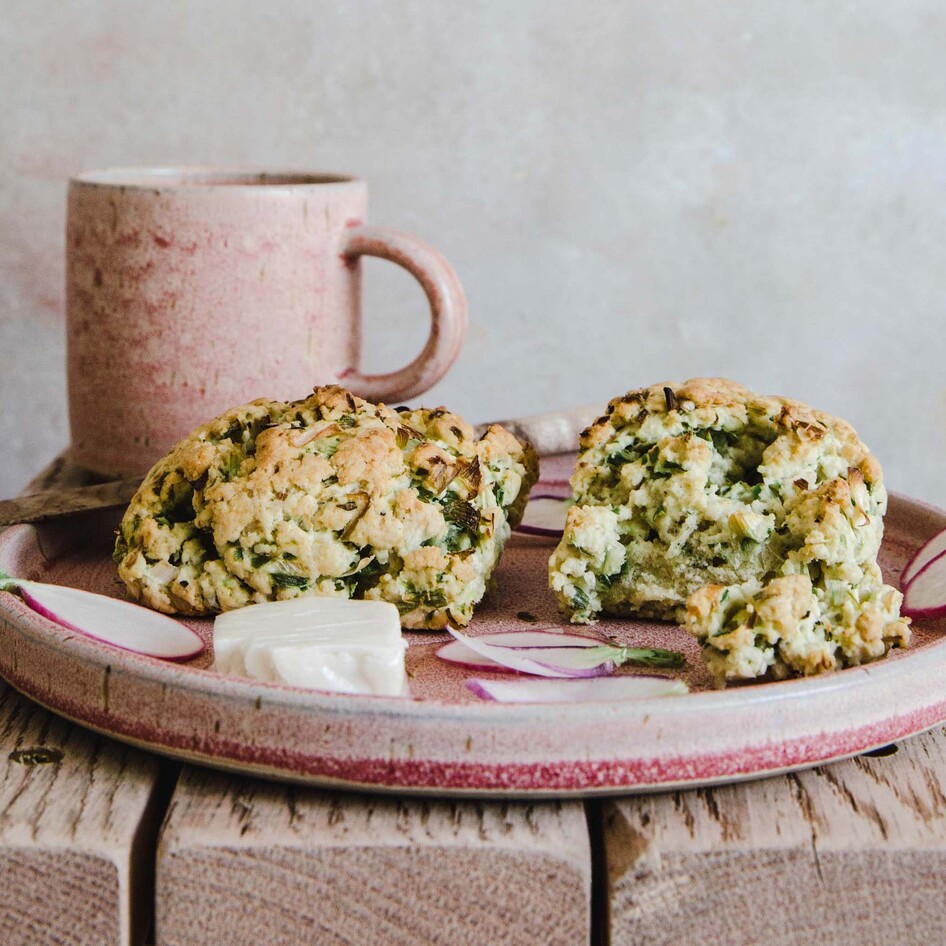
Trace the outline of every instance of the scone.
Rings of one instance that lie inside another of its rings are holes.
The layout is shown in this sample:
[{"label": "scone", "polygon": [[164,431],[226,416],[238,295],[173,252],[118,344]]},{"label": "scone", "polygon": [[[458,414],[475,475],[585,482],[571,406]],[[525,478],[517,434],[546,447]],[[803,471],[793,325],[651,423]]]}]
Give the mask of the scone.
[{"label": "scone", "polygon": [[647,616],[679,620],[704,643],[704,657],[721,680],[808,674],[873,660],[910,641],[909,621],[898,616],[902,594],[883,583],[877,559],[887,501],[880,466],[848,423],[789,399],[757,395],[726,379],[698,379],[640,389],[610,402],[606,413],[581,435],[581,450],[572,482],[576,503],[569,511],[564,535],[550,562],[550,585],[574,622],[589,623],[600,613]]},{"label": "scone", "polygon": [[444,409],[395,410],[363,401],[337,386],[317,388],[311,397],[293,404],[260,400],[232,410],[195,430],[151,469],[123,517],[115,551],[119,574],[135,600],[164,612],[198,616],[265,601],[315,595],[386,600],[398,605],[405,628],[442,628],[448,623],[465,626],[483,595],[512,527],[520,518],[539,467],[533,450],[497,424],[477,441],[468,422]]}]

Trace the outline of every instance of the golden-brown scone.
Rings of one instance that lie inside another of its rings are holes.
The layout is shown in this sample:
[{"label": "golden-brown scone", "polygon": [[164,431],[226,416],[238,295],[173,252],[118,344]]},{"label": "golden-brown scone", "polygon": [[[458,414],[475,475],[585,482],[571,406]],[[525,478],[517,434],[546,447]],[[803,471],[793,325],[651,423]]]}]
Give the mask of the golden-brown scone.
[{"label": "golden-brown scone", "polygon": [[135,599],[164,612],[198,615],[236,608],[252,603],[311,595],[381,599],[397,604],[405,627],[442,628],[449,622],[466,626],[483,594],[513,525],[517,523],[539,469],[534,451],[496,424],[478,441],[468,423],[444,408],[397,411],[363,401],[338,386],[318,387],[310,398],[292,404],[262,400],[231,410],[191,433],[151,470],[124,515],[115,552],[119,574]]},{"label": "golden-brown scone", "polygon": [[877,560],[887,502],[880,466],[848,423],[790,399],[757,395],[726,379],[707,378],[645,387],[609,402],[607,413],[581,435],[581,451],[572,484],[577,503],[569,511],[564,535],[550,562],[550,582],[563,609],[577,622],[591,622],[598,613],[633,614],[677,619],[702,641],[708,665],[721,680],[808,674],[873,660],[910,641],[909,621],[899,617],[901,594],[883,583]]}]

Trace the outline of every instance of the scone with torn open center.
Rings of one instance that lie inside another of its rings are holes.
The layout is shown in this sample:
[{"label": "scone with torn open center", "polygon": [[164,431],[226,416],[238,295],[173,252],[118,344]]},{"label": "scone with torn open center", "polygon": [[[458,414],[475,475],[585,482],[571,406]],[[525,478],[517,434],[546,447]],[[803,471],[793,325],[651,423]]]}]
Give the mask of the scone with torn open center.
[{"label": "scone with torn open center", "polygon": [[192,432],[149,472],[122,519],[115,551],[119,574],[135,599],[163,612],[196,615],[224,611],[252,603],[313,595],[384,600],[398,605],[405,628],[442,628],[448,623],[466,626],[485,591],[511,529],[521,515],[539,467],[533,450],[497,424],[478,440],[468,422],[444,409],[394,410],[365,402],[337,386],[319,387],[307,400],[289,403],[260,400],[232,410]]},{"label": "scone with torn open center", "polygon": [[757,395],[726,379],[698,379],[643,388],[609,402],[607,413],[581,435],[581,451],[572,483],[576,503],[569,511],[564,535],[550,562],[550,585],[574,622],[589,623],[600,613],[677,619],[703,642],[705,659],[718,679],[745,679],[815,673],[874,660],[910,642],[909,620],[900,617],[901,593],[884,584],[877,562],[887,501],[880,466],[848,423],[790,399]]}]

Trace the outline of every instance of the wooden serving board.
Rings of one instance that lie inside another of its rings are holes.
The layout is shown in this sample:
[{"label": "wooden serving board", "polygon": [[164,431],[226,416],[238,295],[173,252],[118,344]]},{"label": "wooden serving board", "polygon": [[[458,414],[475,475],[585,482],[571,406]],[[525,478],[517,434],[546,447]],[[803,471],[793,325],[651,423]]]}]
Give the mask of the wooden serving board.
[{"label": "wooden serving board", "polygon": [[[649,700],[551,705],[503,705],[480,701],[466,687],[467,672],[434,656],[447,635],[427,632],[409,633],[407,662],[412,699],[332,694],[223,677],[211,670],[211,650],[188,664],[178,665],[125,652],[64,629],[29,610],[17,597],[0,594],[0,672],[18,689],[59,714],[123,740],[171,756],[223,768],[325,786],[437,794],[539,797],[635,792],[736,781],[838,759],[918,733],[946,718],[946,621],[918,624],[911,648],[878,663],[816,678],[714,690],[694,640],[682,629],[668,623],[607,620],[599,625],[607,633],[629,643],[683,650],[688,660],[680,675],[692,688],[688,696]],[[19,576],[122,596],[109,553],[115,518],[91,514],[69,523],[15,527],[0,537],[0,568]],[[497,574],[497,586],[477,612],[471,633],[562,624],[546,582],[550,544],[518,536],[511,541]],[[902,497],[892,497],[880,563],[893,584],[914,549],[946,524],[946,513]],[[543,478],[535,493],[564,493],[573,455],[543,458]],[[210,644],[211,620],[188,621]]]}]

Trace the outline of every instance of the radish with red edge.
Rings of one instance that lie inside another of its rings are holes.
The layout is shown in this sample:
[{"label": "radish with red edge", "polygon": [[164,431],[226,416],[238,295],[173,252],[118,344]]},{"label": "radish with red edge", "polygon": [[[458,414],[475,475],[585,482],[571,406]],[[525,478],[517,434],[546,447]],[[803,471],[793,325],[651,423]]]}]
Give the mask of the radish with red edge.
[{"label": "radish with red edge", "polygon": [[518,649],[558,647],[588,647],[610,643],[610,639],[599,633],[593,628],[589,628],[587,633],[580,634],[555,628],[539,628],[518,631],[498,632],[480,636],[480,640],[485,640],[496,646]]},{"label": "radish with red edge", "polygon": [[[626,663],[652,667],[680,667],[685,660],[679,652],[648,648],[635,648],[607,643],[600,643],[578,635],[536,631],[518,632],[519,646],[510,644],[511,634],[485,635],[474,637],[466,635],[448,626],[447,631],[466,648],[467,653],[454,651],[443,654],[444,647],[437,654],[444,659],[471,666],[493,668],[483,662],[484,658],[506,669],[536,676],[565,678],[603,676],[611,673],[619,666]],[[521,646],[522,638],[529,638],[529,646]],[[541,637],[547,638],[545,645],[541,646]]]},{"label": "radish with red edge", "polygon": [[[599,635],[595,637],[548,630],[535,629],[526,631],[501,632],[488,635],[486,642],[496,646],[522,650],[529,648],[572,647],[589,648],[609,643],[608,639]],[[435,654],[443,660],[462,665],[470,669],[513,672],[510,668],[478,653],[468,647],[462,642],[455,639],[442,646]]]},{"label": "radish with red edge", "polygon": [[[558,646],[585,647],[595,647],[608,641],[604,638],[587,637],[581,634],[568,634],[552,631],[534,630],[530,631],[504,631],[497,634],[490,634],[488,643],[501,647],[510,647],[514,649],[537,648],[548,648],[551,642]],[[473,670],[509,670],[510,668],[469,648],[462,641],[452,640],[437,651],[437,656],[449,663],[460,664]]]},{"label": "radish with red edge", "polygon": [[901,588],[905,588],[921,571],[935,559],[946,552],[946,528],[930,539],[914,554],[905,567],[900,577]]},{"label": "radish with red edge", "polygon": [[574,500],[546,495],[535,495],[528,501],[522,520],[514,531],[522,534],[551,539],[560,539],[563,534],[567,512]]},{"label": "radish with red edge", "polygon": [[436,656],[444,661],[462,666],[469,670],[476,671],[508,671],[509,669],[489,658],[481,655],[467,647],[461,641],[453,640],[440,647],[436,652]]},{"label": "radish with red edge", "polygon": [[65,628],[123,649],[150,656],[171,660],[186,660],[201,653],[205,646],[200,636],[179,622],[165,615],[129,602],[78,589],[13,578],[0,571],[0,590],[16,592],[32,610]]},{"label": "radish with red edge", "polygon": [[931,618],[946,617],[946,551],[930,561],[912,577],[905,589],[903,605],[901,609],[903,614],[912,618]]},{"label": "radish with red edge", "polygon": [[646,699],[687,694],[688,688],[686,684],[675,679],[651,676],[622,675],[579,680],[522,678],[511,680],[493,680],[473,678],[466,682],[467,688],[482,699],[505,703],[576,703]]}]

